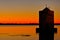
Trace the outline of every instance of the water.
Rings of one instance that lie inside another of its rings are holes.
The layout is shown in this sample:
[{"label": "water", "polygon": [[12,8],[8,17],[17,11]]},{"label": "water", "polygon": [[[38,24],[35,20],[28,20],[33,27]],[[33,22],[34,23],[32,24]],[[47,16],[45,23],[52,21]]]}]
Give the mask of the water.
[{"label": "water", "polygon": [[0,40],[39,40],[39,36],[40,35],[36,34],[36,28],[39,26],[34,25],[36,26],[32,26],[30,25],[31,26],[23,25],[19,25],[21,26],[17,25],[19,26],[13,25],[14,26],[10,25],[11,26],[5,25],[1,25],[0,28]]},{"label": "water", "polygon": [[54,34],[54,40],[60,40],[60,25],[56,25],[53,27],[57,28],[57,33]]},{"label": "water", "polygon": [[[24,25],[17,25],[19,26],[13,25],[8,26],[10,25],[0,25],[0,40],[39,40],[39,34],[36,34],[36,28],[40,26],[36,25],[28,25],[30,26]],[[57,33],[54,34],[54,40],[60,40],[60,24],[59,26],[55,25],[54,27],[58,29]]]}]

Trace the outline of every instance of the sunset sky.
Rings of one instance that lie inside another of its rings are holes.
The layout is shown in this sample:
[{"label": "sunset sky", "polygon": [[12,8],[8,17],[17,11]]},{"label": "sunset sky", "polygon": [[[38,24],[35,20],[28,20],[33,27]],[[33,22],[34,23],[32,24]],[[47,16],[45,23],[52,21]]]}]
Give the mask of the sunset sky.
[{"label": "sunset sky", "polygon": [[39,10],[41,10],[45,8],[47,3],[48,8],[49,8],[54,11],[54,22],[56,23],[60,23],[60,0],[0,0],[0,22],[3,23],[38,23],[39,21],[39,17],[38,19],[39,15],[38,17],[39,13]]},{"label": "sunset sky", "polygon": [[[54,23],[60,23],[60,0],[0,0],[0,23],[39,23],[39,11],[44,9],[46,6],[47,3],[47,6],[49,9],[54,11]],[[38,26],[29,26],[21,25],[23,26],[19,25],[21,26],[16,26],[12,25],[14,26],[8,25],[4,26],[6,25],[0,25],[0,39],[2,40],[2,39],[7,40],[3,38],[1,39],[1,35],[4,35],[2,34],[7,35],[5,34],[6,32],[8,36],[9,35],[13,34],[11,35],[16,34],[32,34],[34,37],[36,34],[36,27],[40,27]],[[60,31],[58,36],[56,36],[56,37],[60,36]],[[60,29],[59,27],[58,31]],[[14,38],[15,40],[17,39],[15,38]],[[10,40],[9,37],[8,39]],[[34,39],[36,40],[35,37]],[[19,39],[20,40],[20,36]],[[38,36],[38,38],[39,38],[39,37]],[[27,40],[28,40],[28,39],[27,38]]]}]

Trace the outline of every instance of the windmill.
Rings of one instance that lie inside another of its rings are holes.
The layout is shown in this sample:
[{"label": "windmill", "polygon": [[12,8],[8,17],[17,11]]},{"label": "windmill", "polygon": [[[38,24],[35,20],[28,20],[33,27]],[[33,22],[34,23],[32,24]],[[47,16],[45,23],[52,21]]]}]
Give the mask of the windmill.
[{"label": "windmill", "polygon": [[54,28],[54,11],[50,10],[47,6],[46,4],[45,10],[44,8],[42,11],[39,11],[39,28],[36,29],[36,32],[39,33],[40,39],[38,40],[54,40],[54,33],[57,33],[57,28]]}]

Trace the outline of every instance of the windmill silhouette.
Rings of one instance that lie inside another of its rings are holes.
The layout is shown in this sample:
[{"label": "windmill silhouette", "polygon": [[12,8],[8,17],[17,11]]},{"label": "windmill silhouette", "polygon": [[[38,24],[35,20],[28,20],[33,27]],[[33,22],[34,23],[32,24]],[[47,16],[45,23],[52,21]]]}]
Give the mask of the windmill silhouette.
[{"label": "windmill silhouette", "polygon": [[39,11],[39,28],[36,29],[37,34],[39,31],[39,37],[40,35],[39,40],[54,40],[54,33],[57,33],[57,28],[54,28],[54,11],[50,10],[47,6],[46,4],[45,10],[44,8],[42,11]]}]

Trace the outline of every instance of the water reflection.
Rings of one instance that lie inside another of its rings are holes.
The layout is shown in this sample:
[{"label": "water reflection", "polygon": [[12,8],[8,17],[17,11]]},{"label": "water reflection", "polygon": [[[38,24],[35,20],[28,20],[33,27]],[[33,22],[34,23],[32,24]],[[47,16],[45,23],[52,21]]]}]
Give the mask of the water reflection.
[{"label": "water reflection", "polygon": [[54,40],[60,40],[60,25],[56,25],[53,27],[57,28],[57,33],[54,34]]},{"label": "water reflection", "polygon": [[21,34],[16,34],[18,35],[7,35],[10,36],[24,36],[28,37],[32,35]]},{"label": "water reflection", "polygon": [[[39,26],[34,25],[36,26],[0,26],[0,40],[39,40],[39,34],[36,34],[36,28]],[[54,34],[54,40],[60,40],[60,25],[57,26],[56,24],[54,27],[57,28],[57,33]]]},{"label": "water reflection", "polygon": [[0,40],[39,40],[39,36],[40,35],[36,34],[36,29],[38,26],[34,25],[36,26],[23,26],[25,25],[17,26],[10,26],[12,25],[9,26],[5,25],[7,26],[2,25],[1,27],[0,25]]}]

